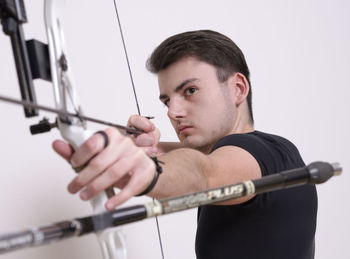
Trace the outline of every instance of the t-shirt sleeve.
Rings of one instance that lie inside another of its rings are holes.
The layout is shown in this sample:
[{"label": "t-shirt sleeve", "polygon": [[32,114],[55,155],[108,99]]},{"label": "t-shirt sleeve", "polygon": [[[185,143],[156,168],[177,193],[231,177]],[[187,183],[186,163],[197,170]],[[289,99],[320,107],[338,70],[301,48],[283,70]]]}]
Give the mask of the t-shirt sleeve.
[{"label": "t-shirt sleeve", "polygon": [[243,149],[249,153],[255,158],[259,165],[261,170],[262,176],[265,176],[271,174],[276,173],[277,167],[274,157],[274,151],[267,145],[258,137],[252,134],[233,134],[225,137],[219,140],[214,146],[211,152],[221,147],[226,146],[235,146],[239,147]]},{"label": "t-shirt sleeve", "polygon": [[[252,134],[233,134],[225,137],[219,140],[214,146],[211,152],[221,147],[226,146],[235,146],[239,147],[243,149],[249,153],[255,158],[259,165],[262,175],[265,176],[279,172],[278,171],[278,166],[274,157],[275,153],[273,149],[266,144],[263,140],[256,136]],[[255,196],[255,197],[243,203],[235,205],[230,205],[230,206],[243,208],[246,210],[255,210],[256,207],[263,206],[271,199],[271,193],[264,193]]]}]

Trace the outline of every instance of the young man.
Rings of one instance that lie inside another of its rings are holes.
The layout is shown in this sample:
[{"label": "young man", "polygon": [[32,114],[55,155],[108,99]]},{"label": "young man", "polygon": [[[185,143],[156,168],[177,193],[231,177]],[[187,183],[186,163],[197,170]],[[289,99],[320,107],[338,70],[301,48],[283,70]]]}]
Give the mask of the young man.
[{"label": "young man", "polygon": [[[245,180],[258,178],[285,170],[305,166],[295,146],[286,139],[254,130],[249,77],[249,72],[243,53],[230,39],[223,35],[212,31],[194,31],[176,35],[166,40],[154,51],[147,64],[150,71],[158,74],[160,100],[168,107],[168,115],[181,143],[159,143],[159,131],[148,119],[138,116],[131,116],[128,124],[147,132],[136,138],[128,137],[111,128],[105,130],[110,144],[104,149],[104,139],[98,134],[91,137],[74,154],[69,146],[60,140],[53,143],[54,149],[69,161],[74,167],[83,165],[90,159],[89,163],[69,185],[68,189],[72,194],[80,191],[80,198],[87,200],[112,185],[122,190],[105,204],[108,209],[113,209],[135,195],[148,191],[147,195],[157,198],[163,198],[235,183]],[[196,241],[196,253],[198,258],[292,258],[313,258],[317,207],[316,187],[310,186],[301,187],[237,199],[199,208],[198,213],[198,225]],[[157,173],[155,163],[150,159],[149,154],[156,155],[162,163],[163,171],[155,185],[150,189]]]}]

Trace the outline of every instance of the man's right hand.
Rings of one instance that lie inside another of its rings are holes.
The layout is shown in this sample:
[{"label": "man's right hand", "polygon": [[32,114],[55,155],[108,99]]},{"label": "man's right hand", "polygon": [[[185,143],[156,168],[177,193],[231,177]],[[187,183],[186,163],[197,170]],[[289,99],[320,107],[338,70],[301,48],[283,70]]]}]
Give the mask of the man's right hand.
[{"label": "man's right hand", "polygon": [[145,117],[138,115],[131,115],[128,121],[128,126],[137,128],[138,129],[143,130],[145,133],[139,135],[139,136],[135,137],[131,136],[136,146],[141,147],[147,154],[151,156],[155,156],[159,155],[159,148],[158,148],[160,137],[160,132],[150,120]]}]

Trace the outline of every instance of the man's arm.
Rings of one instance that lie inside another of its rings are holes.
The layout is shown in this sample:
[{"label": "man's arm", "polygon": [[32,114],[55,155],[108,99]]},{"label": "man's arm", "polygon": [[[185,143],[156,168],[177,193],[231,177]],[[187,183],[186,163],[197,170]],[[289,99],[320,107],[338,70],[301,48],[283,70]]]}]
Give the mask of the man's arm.
[{"label": "man's arm", "polygon": [[[157,184],[149,195],[158,198],[164,198],[222,186],[239,182],[250,179],[261,178],[261,173],[260,168],[255,158],[249,153],[241,148],[233,146],[225,146],[217,149],[209,155],[204,154],[194,149],[183,148],[182,142],[159,142],[160,135],[159,131],[151,121],[141,116],[132,115],[127,124],[143,130],[147,133],[141,135],[135,142],[136,145],[146,148],[145,150],[151,150],[148,146],[151,142],[152,147],[157,147],[157,153],[153,153],[148,152],[149,155],[157,155],[160,161],[166,162],[162,165],[164,173],[160,176]],[[236,204],[244,202],[252,198],[252,196],[224,202],[219,204]]]},{"label": "man's arm", "polygon": [[[97,194],[112,185],[118,187],[121,191],[107,201],[106,205],[107,209],[113,209],[144,190],[149,186],[156,172],[155,163],[146,155],[144,147],[137,146],[137,139],[133,141],[113,128],[104,130],[110,140],[108,146],[104,148],[104,139],[99,134],[95,134],[73,153],[69,145],[61,141],[54,141],[53,146],[57,153],[69,161],[73,167],[80,167],[86,165],[82,171],[76,176],[68,186],[69,192],[74,193],[80,192],[80,197],[84,200],[90,199]],[[163,163],[163,174],[159,177],[159,181],[149,195],[158,198],[174,196],[239,182],[245,180],[259,178],[261,174],[257,161],[247,152],[240,148],[232,146],[224,146],[207,155],[196,150],[187,148],[180,148],[158,156]],[[228,201],[220,204],[237,204],[249,200],[251,196],[237,200]],[[159,138],[155,137],[155,142],[151,148],[158,144]]]},{"label": "man's arm", "polygon": [[[149,195],[156,198],[162,198],[180,195],[188,193],[236,183],[246,180],[256,179],[261,177],[261,173],[259,165],[253,156],[242,148],[231,146],[225,146],[217,149],[209,155],[204,154],[194,149],[184,148],[174,150],[158,157],[160,161],[164,162],[163,166],[163,172],[159,178],[158,182],[155,187]],[[219,204],[237,204],[242,203],[254,197],[252,196],[242,198],[223,202]]]},{"label": "man's arm", "polygon": [[159,154],[169,153],[168,152],[181,148],[183,148],[183,144],[180,142],[161,142],[158,144]]}]

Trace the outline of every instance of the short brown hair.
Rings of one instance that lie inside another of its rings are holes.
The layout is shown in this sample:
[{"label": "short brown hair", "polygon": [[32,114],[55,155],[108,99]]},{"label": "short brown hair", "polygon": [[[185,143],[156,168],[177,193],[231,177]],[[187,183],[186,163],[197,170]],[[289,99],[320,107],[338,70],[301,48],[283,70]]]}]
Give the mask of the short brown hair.
[{"label": "short brown hair", "polygon": [[[209,30],[198,30],[181,33],[168,38],[164,41],[155,49],[146,63],[146,66],[149,71],[153,73],[157,73],[184,57],[193,57],[212,65],[216,68],[218,78],[221,82],[225,82],[229,76],[236,72],[242,73],[246,78],[250,86],[250,74],[244,55],[238,46],[228,37],[220,33]],[[248,108],[251,122],[253,123],[252,100],[252,92],[251,87],[247,97]]]}]

